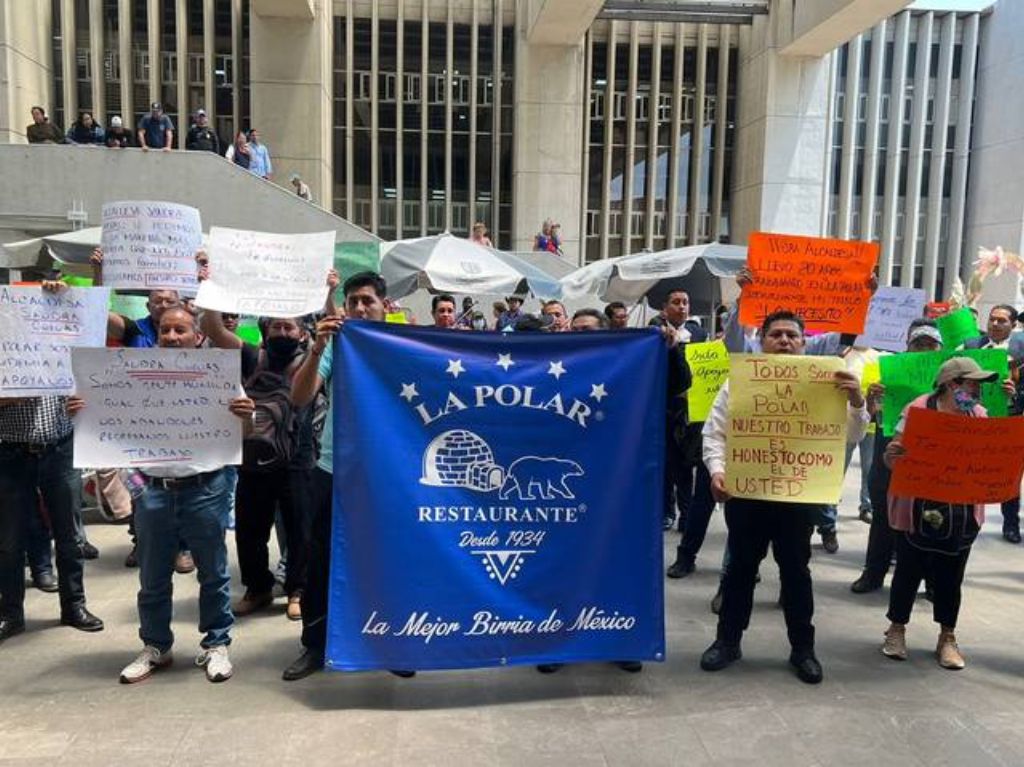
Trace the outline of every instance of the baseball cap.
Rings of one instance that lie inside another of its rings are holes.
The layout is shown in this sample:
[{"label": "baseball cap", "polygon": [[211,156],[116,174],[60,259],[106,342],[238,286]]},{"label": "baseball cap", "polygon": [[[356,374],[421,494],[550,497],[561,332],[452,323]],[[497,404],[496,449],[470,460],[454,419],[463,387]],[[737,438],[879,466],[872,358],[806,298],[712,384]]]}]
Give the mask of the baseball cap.
[{"label": "baseball cap", "polygon": [[514,295],[510,295],[505,298],[506,302],[516,301],[523,304],[524,299],[522,296]]},{"label": "baseball cap", "polygon": [[549,331],[554,322],[553,316],[543,314],[539,315],[529,314],[525,314],[516,320],[514,324],[514,330],[517,332],[542,331]]},{"label": "baseball cap", "polygon": [[162,106],[160,102],[155,101],[151,103],[151,111],[162,111]]},{"label": "baseball cap", "polygon": [[938,329],[932,326],[924,325],[915,327],[911,330],[908,336],[908,344],[920,338],[928,338],[933,340],[942,346],[942,338]]},{"label": "baseball cap", "polygon": [[196,116],[207,116],[205,109],[201,108],[196,111]]},{"label": "baseball cap", "polygon": [[935,377],[935,388],[959,379],[963,379],[984,382],[992,382],[998,379],[998,373],[982,369],[975,360],[967,357],[955,357],[943,363]]},{"label": "baseball cap", "polygon": [[111,127],[122,127],[122,118],[119,116],[114,116],[111,120]]}]

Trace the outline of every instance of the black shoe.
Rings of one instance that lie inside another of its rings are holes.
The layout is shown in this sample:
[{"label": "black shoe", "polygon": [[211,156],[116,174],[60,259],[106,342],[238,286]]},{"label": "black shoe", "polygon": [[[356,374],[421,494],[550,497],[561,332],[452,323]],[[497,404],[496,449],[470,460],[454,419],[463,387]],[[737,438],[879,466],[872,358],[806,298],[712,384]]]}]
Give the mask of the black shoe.
[{"label": "black shoe", "polygon": [[826,553],[830,554],[834,554],[839,550],[839,546],[835,530],[826,530],[821,532],[821,538],[823,547]]},{"label": "black shoe", "polygon": [[551,674],[560,670],[565,665],[561,663],[551,663],[547,664],[537,664],[536,669],[539,673],[546,674]]},{"label": "black shoe", "polygon": [[0,618],[0,642],[25,632],[25,625],[24,620],[18,620],[7,618]]},{"label": "black shoe", "polygon": [[1003,529],[1003,538],[1008,542],[1014,544],[1020,544],[1022,539],[1021,534],[1019,529]]},{"label": "black shoe", "polygon": [[89,560],[96,560],[99,556],[99,551],[94,545],[87,541],[82,544],[82,554],[84,559]]},{"label": "black shoe", "polygon": [[823,672],[822,667],[812,651],[797,653],[792,653],[789,660],[790,664],[794,667],[797,677],[802,681],[808,684],[820,684],[823,678]]},{"label": "black shoe", "polygon": [[617,661],[613,663],[620,669],[626,672],[633,673],[638,673],[642,671],[643,667],[643,663],[638,661]]},{"label": "black shoe", "polygon": [[321,651],[310,649],[305,649],[303,653],[283,672],[282,677],[283,681],[296,681],[309,676],[323,669],[324,665],[324,657]]},{"label": "black shoe", "polygon": [[712,672],[724,669],[743,656],[739,645],[730,644],[717,639],[702,655],[700,661],[700,667],[706,671]]},{"label": "black shoe", "polygon": [[681,558],[677,558],[677,560],[667,569],[666,574],[668,578],[677,579],[684,578],[695,572],[695,565],[693,561],[687,561]]},{"label": "black shoe", "polygon": [[721,586],[720,585],[712,599],[710,605],[711,612],[716,615],[720,614],[723,596]]},{"label": "black shoe", "polygon": [[671,531],[675,522],[675,516],[671,515],[665,515],[663,518],[663,531]]},{"label": "black shoe", "polygon": [[850,589],[853,593],[860,594],[870,593],[879,590],[883,587],[883,580],[864,571],[860,577],[851,584]]},{"label": "black shoe", "polygon": [[134,568],[138,567],[137,551],[137,547],[133,545],[129,553],[126,557],[123,565],[127,568]]},{"label": "black shoe", "polygon": [[103,621],[88,611],[83,604],[71,608],[67,611],[62,613],[60,620],[61,625],[69,626],[85,632],[98,632],[103,630],[104,626]]},{"label": "black shoe", "polygon": [[863,507],[859,509],[858,516],[859,520],[867,524],[871,524],[873,517],[873,512],[871,508]]},{"label": "black shoe", "polygon": [[417,671],[411,670],[390,670],[389,674],[390,673],[395,676],[404,679],[415,677]]},{"label": "black shoe", "polygon": [[33,576],[32,580],[34,587],[41,591],[48,593],[55,593],[59,591],[58,581],[52,572],[46,571]]}]

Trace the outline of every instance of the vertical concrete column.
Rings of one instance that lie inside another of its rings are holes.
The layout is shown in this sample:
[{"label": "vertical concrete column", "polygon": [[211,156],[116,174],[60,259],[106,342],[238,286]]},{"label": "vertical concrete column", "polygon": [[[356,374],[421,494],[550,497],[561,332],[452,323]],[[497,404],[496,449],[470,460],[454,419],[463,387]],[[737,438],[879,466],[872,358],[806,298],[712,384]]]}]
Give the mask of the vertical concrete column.
[{"label": "vertical concrete column", "polygon": [[314,0],[312,16],[283,16],[264,14],[254,4],[250,22],[250,68],[251,106],[253,126],[260,130],[272,154],[275,181],[285,187],[291,172],[298,172],[310,187],[317,202],[330,210],[332,203],[332,3],[328,0]]},{"label": "vertical concrete column", "polygon": [[50,31],[52,23],[50,0],[0,0],[0,143],[25,143],[25,128],[31,121],[30,109],[35,105],[43,105],[49,115],[53,110],[53,69]]},{"label": "vertical concrete column", "polygon": [[732,241],[744,244],[750,232],[762,230],[811,235],[821,235],[826,200],[825,167],[829,155],[827,145],[829,67],[827,58],[788,57],[780,54],[779,44],[792,24],[791,9],[784,2],[768,16],[755,17],[753,25],[740,28],[740,48],[735,163],[732,203]]}]

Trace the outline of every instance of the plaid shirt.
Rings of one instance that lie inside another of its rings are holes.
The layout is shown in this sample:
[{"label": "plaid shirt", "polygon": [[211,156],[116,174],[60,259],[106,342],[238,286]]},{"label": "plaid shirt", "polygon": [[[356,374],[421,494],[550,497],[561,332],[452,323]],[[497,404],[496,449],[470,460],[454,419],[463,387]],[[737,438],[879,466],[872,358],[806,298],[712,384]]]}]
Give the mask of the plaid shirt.
[{"label": "plaid shirt", "polygon": [[15,404],[0,407],[0,442],[39,445],[51,444],[62,440],[72,432],[72,422],[66,411],[66,397],[60,396],[31,397]]}]

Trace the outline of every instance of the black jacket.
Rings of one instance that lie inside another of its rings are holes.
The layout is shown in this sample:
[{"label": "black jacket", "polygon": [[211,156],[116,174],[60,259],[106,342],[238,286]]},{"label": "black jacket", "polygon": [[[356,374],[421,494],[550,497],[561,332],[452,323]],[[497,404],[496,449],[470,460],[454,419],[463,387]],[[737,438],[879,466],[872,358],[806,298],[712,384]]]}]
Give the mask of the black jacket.
[{"label": "black jacket", "polygon": [[204,151],[208,151],[221,154],[221,147],[219,137],[212,127],[208,126],[204,127],[193,125],[190,129],[186,137],[186,149],[191,150]]}]

